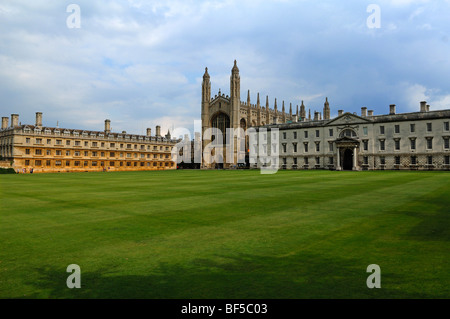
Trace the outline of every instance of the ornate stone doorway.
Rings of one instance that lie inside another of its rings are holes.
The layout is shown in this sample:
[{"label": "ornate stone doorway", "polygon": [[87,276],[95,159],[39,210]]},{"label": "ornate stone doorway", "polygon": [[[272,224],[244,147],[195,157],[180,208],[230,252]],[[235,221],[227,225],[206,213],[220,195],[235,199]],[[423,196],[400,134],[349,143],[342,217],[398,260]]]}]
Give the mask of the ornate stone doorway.
[{"label": "ornate stone doorway", "polygon": [[359,140],[349,137],[345,136],[340,138],[335,141],[337,152],[337,165],[336,170],[358,170],[357,152],[359,147]]}]

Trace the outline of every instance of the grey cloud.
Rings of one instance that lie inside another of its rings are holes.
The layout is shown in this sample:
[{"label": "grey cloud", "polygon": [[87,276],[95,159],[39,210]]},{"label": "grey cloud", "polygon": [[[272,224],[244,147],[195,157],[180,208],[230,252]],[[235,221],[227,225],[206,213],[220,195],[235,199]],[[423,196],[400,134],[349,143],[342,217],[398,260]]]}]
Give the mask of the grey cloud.
[{"label": "grey cloud", "polygon": [[[33,121],[34,112],[42,110],[50,125],[60,121],[67,127],[93,129],[101,129],[104,118],[111,118],[113,129],[139,133],[145,127],[161,124],[164,132],[171,126],[192,126],[193,120],[200,117],[201,78],[205,66],[209,67],[214,94],[220,89],[228,95],[229,76],[233,61],[237,58],[241,73],[241,100],[246,99],[246,91],[250,88],[252,101],[256,101],[256,94],[269,95],[271,106],[275,97],[296,106],[303,98],[312,109],[321,110],[325,96],[329,98],[333,113],[338,107],[356,113],[362,105],[374,109],[376,113],[386,113],[389,103],[397,103],[399,112],[414,109],[414,97],[424,95],[443,109],[449,100],[450,90],[447,84],[450,71],[448,3],[398,0],[394,4],[380,0],[382,29],[369,30],[366,25],[368,1],[349,1],[344,3],[332,1],[136,1],[109,1],[5,1],[0,6],[0,92],[3,102],[0,108],[2,116],[15,112],[20,112],[22,121]],[[65,7],[73,2],[81,6],[81,29],[67,29]]]}]

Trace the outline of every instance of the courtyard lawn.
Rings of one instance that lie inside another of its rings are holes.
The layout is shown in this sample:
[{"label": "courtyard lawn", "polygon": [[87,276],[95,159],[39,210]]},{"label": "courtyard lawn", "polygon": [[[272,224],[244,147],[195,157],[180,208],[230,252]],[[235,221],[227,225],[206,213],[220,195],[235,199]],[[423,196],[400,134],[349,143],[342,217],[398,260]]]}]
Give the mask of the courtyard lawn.
[{"label": "courtyard lawn", "polygon": [[[261,175],[259,171],[177,171],[0,175],[0,298],[300,298],[450,298],[450,174],[446,172],[408,172],[396,171],[374,172],[286,171],[271,175]],[[366,287],[367,267],[370,263],[381,266],[381,289],[370,289]],[[66,267],[74,263],[81,267],[81,289],[68,289]]]}]

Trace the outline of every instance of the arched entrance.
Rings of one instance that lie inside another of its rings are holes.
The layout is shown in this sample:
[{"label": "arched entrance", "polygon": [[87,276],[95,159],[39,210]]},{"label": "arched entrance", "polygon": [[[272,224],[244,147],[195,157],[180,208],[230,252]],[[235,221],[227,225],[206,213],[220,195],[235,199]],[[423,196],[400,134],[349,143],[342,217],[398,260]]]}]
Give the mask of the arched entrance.
[{"label": "arched entrance", "polygon": [[349,148],[348,148],[344,150],[343,155],[343,161],[342,159],[343,165],[343,170],[352,170],[353,168],[353,150]]},{"label": "arched entrance", "polygon": [[343,134],[344,136],[338,138],[335,142],[337,154],[337,161],[336,170],[358,170],[358,164],[357,157],[359,145],[359,141],[355,138],[347,136],[347,134],[352,136],[351,130],[348,130]]},{"label": "arched entrance", "polygon": [[[212,116],[210,126],[213,129],[211,143],[212,147],[210,156],[213,156],[207,162],[206,167],[211,168],[221,169],[226,167],[226,158],[227,136],[227,129],[230,128],[230,119],[228,115],[223,112],[219,111]],[[222,140],[218,137],[222,134]],[[215,129],[219,129],[220,133],[215,130]]]}]

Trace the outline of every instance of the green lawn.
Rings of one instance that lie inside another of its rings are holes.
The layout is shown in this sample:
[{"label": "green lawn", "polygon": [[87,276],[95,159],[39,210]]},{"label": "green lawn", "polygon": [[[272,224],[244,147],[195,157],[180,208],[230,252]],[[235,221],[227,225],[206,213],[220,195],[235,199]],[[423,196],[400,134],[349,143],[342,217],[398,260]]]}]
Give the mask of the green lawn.
[{"label": "green lawn", "polygon": [[[281,171],[273,175],[263,175],[256,171],[177,171],[0,175],[0,298],[303,298],[450,298],[450,174],[445,172],[365,172]],[[67,289],[68,264],[78,264],[81,268],[82,289]],[[366,267],[377,263],[381,268],[381,289],[368,289]]]}]

